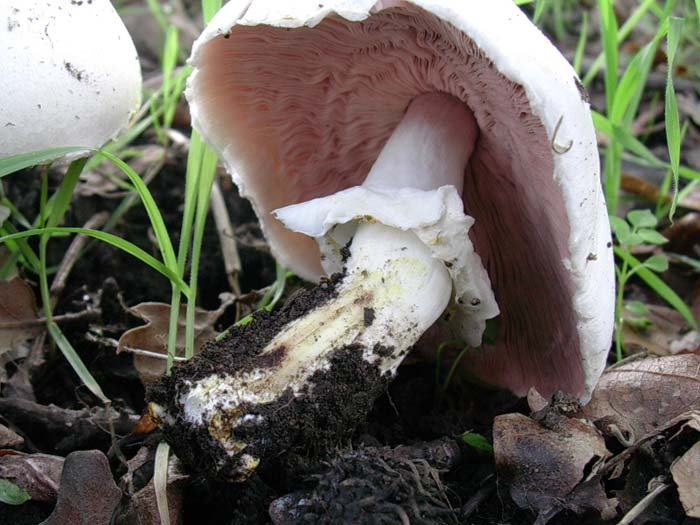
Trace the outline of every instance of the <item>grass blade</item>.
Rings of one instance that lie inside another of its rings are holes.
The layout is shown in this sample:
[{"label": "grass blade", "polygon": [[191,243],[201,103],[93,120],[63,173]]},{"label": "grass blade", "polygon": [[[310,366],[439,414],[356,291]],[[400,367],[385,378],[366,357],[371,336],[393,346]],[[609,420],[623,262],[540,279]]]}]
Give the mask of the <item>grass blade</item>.
[{"label": "grass blade", "polygon": [[585,10],[582,16],[582,20],[579,38],[577,44],[573,64],[574,69],[579,76],[581,72],[581,65],[587,41],[588,35],[588,14]]},{"label": "grass blade", "polygon": [[[616,37],[617,44],[620,44],[630,33],[634,29],[645,14],[656,6],[656,0],[644,0],[635,10],[618,31]],[[582,80],[583,86],[589,86],[591,82],[605,62],[605,55],[603,51],[596,58],[593,64]]]},{"label": "grass blade", "polygon": [[82,382],[102,403],[106,404],[110,402],[97,382],[87,368],[75,350],[65,336],[58,325],[54,322],[48,322],[47,326],[50,334],[65,357]]},{"label": "grass blade", "polygon": [[222,0],[202,0],[203,20],[205,24],[208,24],[216,13],[221,7],[222,3]]},{"label": "grass blade", "polygon": [[643,267],[642,262],[632,255],[625,252],[616,246],[615,249],[615,254],[632,268],[635,269],[635,273],[661,297],[671,306],[678,311],[693,328],[697,330],[697,324],[690,309],[678,295],[653,272],[648,269]]},{"label": "grass blade", "polygon": [[85,157],[71,163],[54,197],[53,203],[46,221],[46,226],[51,227],[57,226],[62,220],[69,206],[73,196],[73,192],[80,176],[88,159]]},{"label": "grass blade", "polygon": [[202,243],[209,206],[212,185],[216,175],[217,155],[208,147],[201,142],[202,153],[198,177],[198,192],[196,216],[195,221],[190,278],[190,285],[191,295],[187,305],[186,320],[185,357],[189,359],[194,355],[194,327],[199,264]]},{"label": "grass blade", "polygon": [[612,0],[598,0],[600,16],[600,27],[602,44],[604,52],[605,68],[604,82],[605,86],[606,102],[606,106],[610,114],[617,90],[618,74],[618,51],[617,38],[618,30],[616,17],[614,12]]},{"label": "grass blade", "polygon": [[139,195],[148,215],[160,248],[164,264],[175,273],[177,267],[177,261],[173,247],[166,227],[158,206],[152,196],[148,188],[138,174],[126,163],[111,153],[97,149],[97,153],[103,156],[112,162],[124,172],[130,180]]},{"label": "grass blade", "polygon": [[0,244],[13,240],[46,234],[81,234],[91,237],[109,244],[133,256],[157,271],[176,284],[182,289],[183,294],[189,296],[189,287],[178,275],[169,268],[139,247],[115,235],[101,231],[77,227],[54,227],[50,228],[37,228],[0,237]]},{"label": "grass blade", "polygon": [[677,49],[680,41],[684,20],[673,16],[670,20],[667,38],[667,76],[665,94],[665,122],[668,151],[673,178],[673,191],[669,219],[673,220],[678,200],[678,190],[681,142],[680,124],[676,98],[673,82],[673,65]]},{"label": "grass blade", "polygon": [[645,84],[655,56],[660,38],[665,32],[665,26],[657,34],[658,38],[655,38],[635,54],[626,69],[619,83],[615,98],[608,113],[608,118],[613,122],[617,124],[624,123],[626,115],[636,115],[640,98],[638,95],[644,91]]},{"label": "grass blade", "polygon": [[548,4],[548,0],[537,0],[533,17],[533,23],[538,25],[545,10]]},{"label": "grass blade", "polygon": [[64,147],[47,149],[39,151],[14,155],[0,159],[0,178],[23,169],[47,163],[69,154],[77,154],[81,153],[88,154],[91,150],[89,148],[78,146]]},{"label": "grass blade", "polygon": [[[17,256],[21,255],[28,268],[34,273],[38,274],[40,270],[40,262],[38,256],[29,245],[22,238],[17,240],[10,240],[8,243],[8,248],[13,254],[17,253]],[[18,233],[12,224],[8,223],[1,228],[0,229],[0,238]]]},{"label": "grass blade", "polygon": [[155,497],[161,525],[170,525],[170,518],[167,494],[168,461],[170,449],[168,443],[161,441],[157,446],[154,464],[154,472],[153,476]]}]

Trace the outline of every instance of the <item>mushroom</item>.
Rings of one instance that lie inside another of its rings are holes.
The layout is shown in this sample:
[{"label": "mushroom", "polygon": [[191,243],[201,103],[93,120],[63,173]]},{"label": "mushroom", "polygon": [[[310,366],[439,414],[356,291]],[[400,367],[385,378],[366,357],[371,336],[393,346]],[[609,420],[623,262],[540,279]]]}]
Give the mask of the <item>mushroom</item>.
[{"label": "mushroom", "polygon": [[[272,336],[265,327],[281,323],[263,318],[236,332],[226,350],[212,346],[193,362],[179,367],[152,392],[152,411],[184,460],[229,479],[243,479],[263,460],[298,442],[349,431],[364,415],[409,350],[426,331],[432,341],[459,338],[475,349],[464,358],[466,371],[523,396],[532,386],[545,396],[562,389],[586,401],[605,364],[613,326],[614,278],[610,231],[599,179],[599,161],[587,97],[571,66],[510,0],[396,1],[269,2],[229,2],[195,43],[188,92],[194,126],[221,156],[242,193],[252,201],[275,257],[302,277],[316,282],[324,274],[342,272],[341,280],[323,281],[310,306],[294,301],[280,314],[286,323]],[[481,340],[489,319],[497,326],[494,342]]]},{"label": "mushroom", "polygon": [[141,75],[138,57],[130,36],[109,0],[83,0],[79,1],[49,0],[36,1],[6,0],[0,3],[0,67],[3,77],[0,93],[0,157],[59,147],[84,146],[88,148],[99,147],[122,131],[139,107],[141,96]]}]

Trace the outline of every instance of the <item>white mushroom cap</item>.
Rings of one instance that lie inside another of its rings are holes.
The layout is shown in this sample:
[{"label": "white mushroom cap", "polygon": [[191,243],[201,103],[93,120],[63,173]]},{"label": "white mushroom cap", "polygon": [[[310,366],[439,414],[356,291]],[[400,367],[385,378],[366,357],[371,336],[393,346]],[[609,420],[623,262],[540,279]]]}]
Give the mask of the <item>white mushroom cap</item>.
[{"label": "white mushroom cap", "polygon": [[57,147],[74,146],[99,147],[122,131],[139,106],[141,98],[141,74],[137,53],[130,36],[109,0],[4,0],[0,5],[0,68],[3,78],[0,87],[0,157]]},{"label": "white mushroom cap", "polygon": [[[610,232],[599,179],[599,162],[588,102],[572,67],[510,0],[312,1],[233,0],[226,5],[196,42],[191,61],[195,68],[188,90],[194,125],[223,158],[242,192],[252,201],[276,257],[304,278],[317,279],[321,272],[319,249],[311,239],[288,231],[271,215],[273,210],[360,185],[412,99],[421,93],[444,92],[461,99],[475,115],[480,135],[464,177],[464,212],[476,220],[469,234],[488,274],[501,314],[496,342],[469,356],[464,365],[482,378],[524,395],[532,385],[545,395],[561,388],[587,399],[605,364],[613,328],[614,276]],[[439,326],[443,338],[450,330],[449,321]]]}]

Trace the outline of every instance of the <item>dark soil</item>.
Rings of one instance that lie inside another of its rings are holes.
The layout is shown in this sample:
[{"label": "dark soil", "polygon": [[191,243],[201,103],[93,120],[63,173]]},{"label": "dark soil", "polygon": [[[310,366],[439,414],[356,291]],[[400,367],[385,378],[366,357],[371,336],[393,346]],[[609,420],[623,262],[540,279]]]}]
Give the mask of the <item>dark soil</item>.
[{"label": "dark soil", "polygon": [[[322,450],[339,438],[349,436],[365,418],[375,400],[384,390],[389,378],[381,376],[377,369],[362,359],[363,348],[356,345],[335,349],[329,358],[330,368],[314,372],[305,390],[295,395],[289,387],[274,401],[257,405],[246,403],[235,410],[235,414],[254,414],[263,418],[264,422],[241,423],[231,432],[236,440],[247,444],[241,454],[265,461],[288,450],[317,451]],[[264,370],[278,367],[289,349],[283,347],[261,354],[263,349],[285,325],[335,296],[335,286],[343,277],[336,275],[311,290],[295,294],[286,305],[274,314],[263,312],[256,314],[250,324],[234,328],[223,341],[209,343],[200,354],[190,361],[174,368],[173,373],[150,389],[149,399],[166,408],[169,417],[164,418],[162,429],[168,441],[182,459],[196,470],[225,479],[241,479],[241,470],[248,471],[239,455],[231,456],[218,441],[213,440],[206,427],[192,425],[183,418],[182,409],[177,402],[182,391],[187,389],[191,383],[213,375],[224,376],[255,370]],[[227,417],[223,408],[222,417]]]}]

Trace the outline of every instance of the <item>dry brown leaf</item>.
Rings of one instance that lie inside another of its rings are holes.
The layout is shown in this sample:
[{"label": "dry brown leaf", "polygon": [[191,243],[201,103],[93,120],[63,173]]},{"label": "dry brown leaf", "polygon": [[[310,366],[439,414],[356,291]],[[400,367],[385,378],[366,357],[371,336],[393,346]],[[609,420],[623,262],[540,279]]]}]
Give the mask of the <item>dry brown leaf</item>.
[{"label": "dry brown leaf", "polygon": [[[130,313],[146,321],[145,325],[130,329],[123,333],[119,340],[117,352],[130,351],[134,353],[134,365],[138,372],[141,380],[144,384],[158,380],[165,373],[166,363],[168,330],[170,311],[170,305],[162,303],[149,302],[137,305],[129,309]],[[217,310],[209,311],[197,308],[195,319],[195,354],[199,352],[203,344],[217,335],[213,327],[216,321],[235,300],[235,296],[231,294],[220,294],[221,305]],[[176,346],[177,354],[181,356],[184,352],[185,338],[186,307],[181,305],[178,323],[178,334]]]},{"label": "dry brown leaf", "polygon": [[51,503],[55,502],[58,492],[61,475],[64,463],[64,458],[45,454],[24,454],[17,453],[13,454],[0,455],[0,478],[8,480],[28,492],[32,500]]},{"label": "dry brown leaf", "polygon": [[670,241],[664,247],[665,250],[672,253],[682,254],[693,257],[697,257],[696,247],[700,244],[700,213],[693,212],[685,215],[675,220],[673,224],[664,229],[661,233]]},{"label": "dry brown leaf", "polygon": [[679,498],[688,517],[695,518],[700,518],[700,440],[692,447],[671,466],[671,473],[678,488]]},{"label": "dry brown leaf", "polygon": [[9,428],[2,424],[0,424],[0,449],[11,448],[20,448],[24,443],[24,438]]},{"label": "dry brown leaf", "polygon": [[24,342],[42,332],[43,326],[37,323],[38,318],[35,297],[29,286],[18,276],[8,280],[0,279],[0,355],[15,349]]},{"label": "dry brown leaf", "polygon": [[529,389],[527,396],[527,402],[529,407],[532,412],[536,412],[545,409],[548,405],[548,400],[541,395],[534,387]]},{"label": "dry brown leaf", "polygon": [[114,482],[107,458],[100,450],[74,451],[66,457],[61,475],[59,492],[56,506],[49,518],[41,525],[89,525],[108,524],[121,498],[122,494]]},{"label": "dry brown leaf", "polygon": [[595,390],[591,401],[584,409],[585,414],[600,427],[621,436],[623,441],[630,443],[666,424],[674,418],[688,411],[700,409],[700,354],[682,354],[677,356],[650,357],[628,362],[610,368],[604,373]]},{"label": "dry brown leaf", "polygon": [[[674,309],[655,305],[645,305],[650,312],[643,316],[649,324],[642,329],[627,323],[623,323],[623,333],[626,346],[636,346],[651,353],[662,356],[696,351],[700,345],[700,334],[695,331],[688,331],[688,326],[683,316]],[[640,317],[625,311],[623,318],[627,320]]]},{"label": "dry brown leaf", "polygon": [[[518,506],[536,511],[540,514],[540,522],[545,522],[564,507],[579,512],[586,506],[604,511],[607,502],[598,483],[592,485],[584,484],[587,474],[594,472],[600,463],[609,456],[603,438],[592,425],[581,420],[562,416],[547,427],[521,414],[506,414],[495,418],[493,431],[495,460],[500,482],[509,487],[512,499]],[[585,486],[588,497],[570,499],[576,487]],[[570,505],[561,506],[568,498]]]},{"label": "dry brown leaf", "polygon": [[[160,523],[160,517],[157,505],[153,477],[147,484],[133,494],[129,490],[128,499],[123,500],[121,507],[118,511],[114,520],[115,525],[149,525],[155,523]],[[169,515],[171,525],[178,525],[184,522],[184,489],[189,476],[183,472],[183,468],[179,460],[175,455],[171,454],[168,459],[167,496]],[[137,455],[129,461],[129,471],[122,479],[122,485],[133,486],[133,473],[138,470],[144,468],[146,464],[154,462],[152,454],[142,453],[142,448]]]}]

